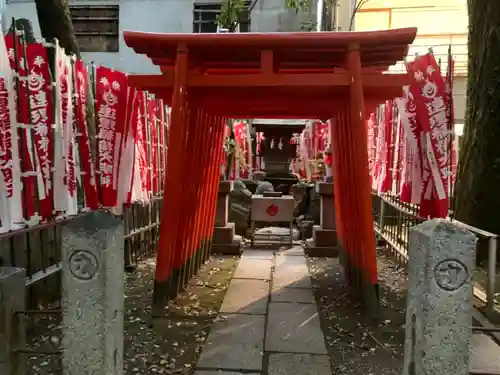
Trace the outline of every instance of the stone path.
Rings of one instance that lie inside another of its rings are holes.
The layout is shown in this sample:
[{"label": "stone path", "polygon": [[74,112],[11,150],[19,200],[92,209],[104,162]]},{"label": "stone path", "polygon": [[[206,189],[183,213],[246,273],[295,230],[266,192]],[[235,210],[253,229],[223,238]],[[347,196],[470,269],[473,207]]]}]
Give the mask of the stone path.
[{"label": "stone path", "polygon": [[220,311],[225,318],[215,324],[212,329],[197,365],[196,375],[235,375],[244,374],[287,375],[331,375],[331,371],[308,270],[302,248],[296,247],[275,255],[270,250],[246,250],[243,254]]}]

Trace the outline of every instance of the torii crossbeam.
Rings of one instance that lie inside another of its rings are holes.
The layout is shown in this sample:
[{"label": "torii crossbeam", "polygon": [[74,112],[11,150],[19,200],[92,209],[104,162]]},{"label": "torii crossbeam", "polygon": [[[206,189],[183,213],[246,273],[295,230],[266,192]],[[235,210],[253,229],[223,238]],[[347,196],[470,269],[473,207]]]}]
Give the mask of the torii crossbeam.
[{"label": "torii crossbeam", "polygon": [[372,32],[356,32],[180,34],[124,33],[125,42],[138,53],[148,56],[161,70],[161,74],[129,76],[129,81],[139,89],[147,90],[165,99],[172,107],[168,146],[167,169],[158,252],[155,291],[155,306],[159,308],[182,287],[208,255],[213,231],[219,174],[219,167],[225,118],[284,118],[331,119],[337,230],[341,256],[347,277],[368,307],[377,306],[378,281],[368,165],[365,118],[367,113],[381,102],[401,95],[402,86],[410,83],[407,75],[382,73],[404,58],[418,31],[412,28]]}]

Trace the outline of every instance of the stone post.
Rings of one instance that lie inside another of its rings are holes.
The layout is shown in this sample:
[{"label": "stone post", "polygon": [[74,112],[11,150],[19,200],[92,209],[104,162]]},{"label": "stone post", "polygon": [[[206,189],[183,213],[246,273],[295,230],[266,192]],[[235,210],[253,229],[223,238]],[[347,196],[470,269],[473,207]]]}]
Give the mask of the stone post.
[{"label": "stone post", "polygon": [[25,327],[24,315],[15,313],[17,311],[21,312],[25,310],[25,292],[26,274],[24,269],[9,267],[0,267],[0,374],[13,375],[24,375],[26,372],[24,364],[28,361],[22,354],[15,353],[15,349],[24,349],[26,336]]},{"label": "stone post", "polygon": [[476,236],[470,232],[449,221],[442,219],[435,219],[421,224],[411,229],[409,251],[409,288],[407,296],[406,328],[404,362],[404,375],[469,375],[469,347],[472,336],[472,317],[473,303],[472,276],[475,264]]},{"label": "stone post", "polygon": [[213,234],[211,251],[212,253],[227,254],[241,254],[241,236],[235,235],[235,223],[228,222],[229,204],[229,199],[228,195],[232,191],[233,185],[232,181],[220,181],[218,195],[216,213],[214,232]]},{"label": "stone post", "polygon": [[62,279],[63,295],[62,300],[63,322],[63,373],[70,375],[84,374],[89,375],[123,375],[123,349],[124,268],[124,226],[122,221],[109,214],[102,212],[91,212],[80,218],[73,220],[62,229]]},{"label": "stone post", "polygon": [[306,241],[306,251],[309,256],[334,257],[338,256],[337,240],[335,218],[335,213],[334,190],[333,183],[320,182],[315,186],[320,197],[320,225],[313,225],[313,238]]}]

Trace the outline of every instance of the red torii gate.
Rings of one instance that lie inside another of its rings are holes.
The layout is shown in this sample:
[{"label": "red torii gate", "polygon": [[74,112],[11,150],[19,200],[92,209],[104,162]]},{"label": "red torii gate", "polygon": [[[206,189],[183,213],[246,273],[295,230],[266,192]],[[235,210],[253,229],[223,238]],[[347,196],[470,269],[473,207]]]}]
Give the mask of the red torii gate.
[{"label": "red torii gate", "polygon": [[332,119],[332,140],[335,180],[334,184],[338,241],[346,275],[367,304],[374,307],[378,293],[378,282],[368,167],[365,115],[382,101],[399,96],[403,85],[409,84],[408,75],[382,73],[404,58],[418,31],[414,28],[372,32],[361,32],[201,34],[158,34],[135,32],[124,32],[125,43],[139,54],[144,54],[160,67],[162,74],[129,76],[129,81],[139,89],[147,90],[166,100],[172,107],[167,156],[167,169],[158,249],[154,304],[157,309],[162,309],[168,299],[177,294],[209,254],[214,223],[225,118],[310,118]]}]

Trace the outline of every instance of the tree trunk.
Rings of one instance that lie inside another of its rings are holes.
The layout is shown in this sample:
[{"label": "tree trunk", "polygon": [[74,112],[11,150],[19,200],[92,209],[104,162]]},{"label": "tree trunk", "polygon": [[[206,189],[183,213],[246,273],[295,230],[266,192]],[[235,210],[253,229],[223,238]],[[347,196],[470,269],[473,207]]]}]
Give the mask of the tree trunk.
[{"label": "tree trunk", "polygon": [[[80,58],[80,49],[74,31],[71,15],[68,4],[68,0],[35,0],[39,23],[42,36],[47,42],[53,42],[54,39],[57,38],[61,47],[65,49],[67,55],[73,54]],[[90,146],[92,158],[95,159],[96,155],[96,131],[93,99],[92,90],[88,90],[86,107],[87,111],[87,124],[89,135]],[[48,48],[49,57],[51,62],[50,66],[54,67],[54,49]]]},{"label": "tree trunk", "polygon": [[80,57],[80,53],[76,37],[75,36],[71,17],[67,0],[35,0],[39,23],[41,31],[42,37],[51,43],[56,37],[59,41],[60,46],[64,48],[67,54],[74,54],[78,57]]},{"label": "tree trunk", "polygon": [[469,26],[468,48],[469,52],[467,102],[467,107],[464,136],[460,156],[456,188],[456,219],[479,228],[495,233],[500,234],[500,195],[498,190],[500,186],[500,31],[500,1],[482,0],[468,0]]}]

